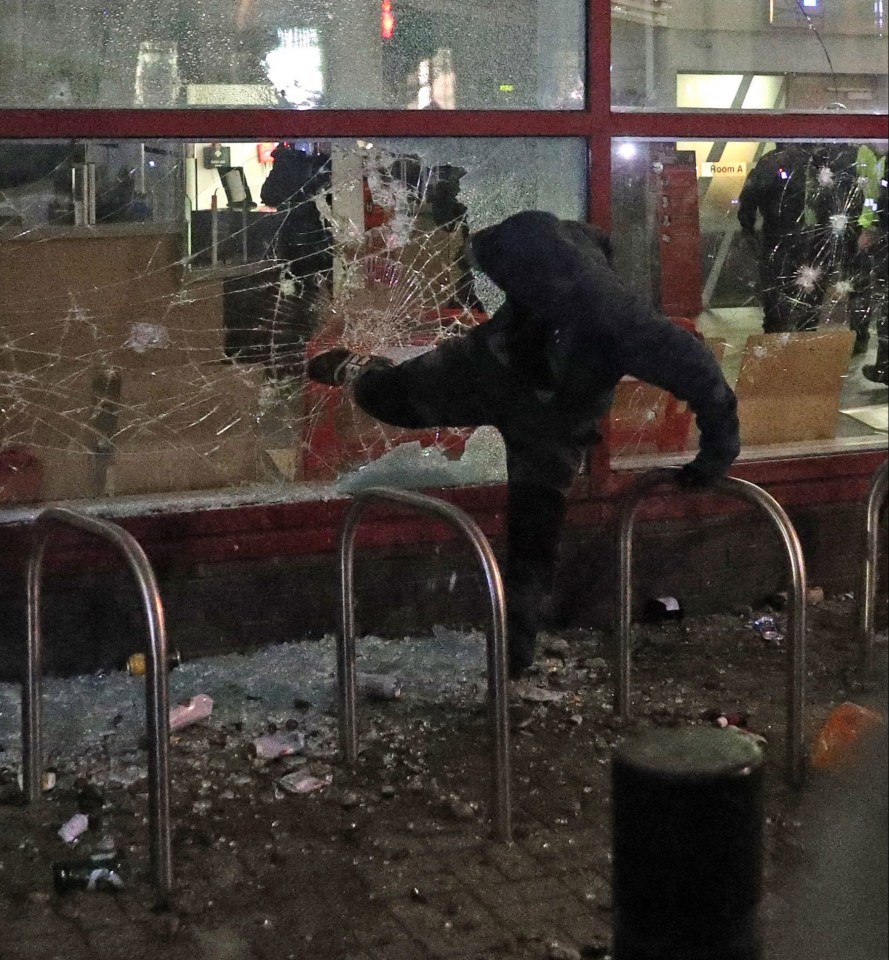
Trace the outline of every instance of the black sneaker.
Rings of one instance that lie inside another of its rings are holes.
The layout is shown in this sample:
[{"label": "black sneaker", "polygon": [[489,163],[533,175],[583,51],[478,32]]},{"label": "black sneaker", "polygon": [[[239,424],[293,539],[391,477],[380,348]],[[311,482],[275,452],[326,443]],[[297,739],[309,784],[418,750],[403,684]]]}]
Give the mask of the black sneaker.
[{"label": "black sneaker", "polygon": [[866,364],[862,366],[861,371],[862,375],[869,381],[880,384],[889,385],[889,365]]},{"label": "black sneaker", "polygon": [[345,348],[334,348],[310,358],[306,367],[307,376],[313,381],[330,386],[344,386],[352,382],[373,362],[389,364],[384,358],[354,353]]}]

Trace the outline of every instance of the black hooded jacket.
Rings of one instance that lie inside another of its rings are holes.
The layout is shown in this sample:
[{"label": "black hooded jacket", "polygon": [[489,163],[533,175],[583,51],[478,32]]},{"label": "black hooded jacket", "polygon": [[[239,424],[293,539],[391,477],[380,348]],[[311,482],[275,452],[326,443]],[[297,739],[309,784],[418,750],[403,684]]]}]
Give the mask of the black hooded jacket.
[{"label": "black hooded jacket", "polygon": [[739,195],[737,215],[742,229],[749,234],[754,232],[758,215],[762,216],[762,231],[766,242],[773,244],[782,238],[800,232],[804,226],[808,174],[812,153],[800,144],[780,145],[763,155],[749,174]]},{"label": "black hooded jacket", "polygon": [[553,394],[553,402],[578,425],[578,442],[594,440],[596,421],[609,411],[617,382],[627,374],[666,390],[691,405],[701,436],[697,465],[715,477],[725,472],[739,454],[740,446],[736,399],[711,351],[697,337],[656,313],[625,287],[610,265],[611,251],[607,236],[595,227],[560,219],[545,211],[525,211],[472,235],[472,254],[476,263],[506,295],[506,304],[480,329],[491,342],[501,337],[511,364],[526,373],[536,388]]}]

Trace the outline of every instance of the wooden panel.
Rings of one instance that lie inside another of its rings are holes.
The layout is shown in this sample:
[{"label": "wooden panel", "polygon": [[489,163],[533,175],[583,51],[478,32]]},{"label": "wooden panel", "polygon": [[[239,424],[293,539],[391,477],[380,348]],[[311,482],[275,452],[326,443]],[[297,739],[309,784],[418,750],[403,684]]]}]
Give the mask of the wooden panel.
[{"label": "wooden panel", "polygon": [[793,441],[828,439],[835,438],[843,376],[847,372],[855,338],[852,330],[835,330],[764,334],[749,336],[744,350],[735,391],[738,396],[742,443],[746,446],[775,444]]}]

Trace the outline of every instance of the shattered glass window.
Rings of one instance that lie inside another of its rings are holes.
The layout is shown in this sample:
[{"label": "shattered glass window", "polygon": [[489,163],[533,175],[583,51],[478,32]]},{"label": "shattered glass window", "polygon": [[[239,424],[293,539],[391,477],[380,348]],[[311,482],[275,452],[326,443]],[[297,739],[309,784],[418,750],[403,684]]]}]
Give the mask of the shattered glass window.
[{"label": "shattered glass window", "polygon": [[324,497],[382,480],[415,486],[504,481],[503,443],[493,429],[407,431],[386,427],[360,412],[346,392],[307,381],[306,359],[336,344],[381,353],[395,360],[411,357],[486,320],[499,304],[497,289],[471,269],[464,252],[467,234],[525,208],[547,209],[565,218],[583,218],[586,190],[586,149],[581,139],[432,139],[198,143],[177,141],[0,142],[0,502],[9,503],[222,489],[249,496]]},{"label": "shattered glass window", "polygon": [[612,101],[616,106],[633,110],[696,109],[883,113],[889,104],[886,47],[887,24],[885,0],[817,0],[731,0],[612,0]]},{"label": "shattered glass window", "polygon": [[471,4],[447,0],[301,0],[292,3],[245,0],[81,0],[70,3],[17,0],[0,4],[0,107],[195,107],[269,107],[300,109],[582,109],[584,104],[584,0],[477,0]]},{"label": "shattered glass window", "polygon": [[[666,315],[707,341],[738,397],[744,455],[761,458],[886,446],[889,357],[887,338],[887,142],[668,142],[621,139],[613,142],[614,240],[617,270]],[[691,413],[672,396],[626,377],[618,386],[612,417],[612,454],[627,465],[696,449],[696,433]]]}]

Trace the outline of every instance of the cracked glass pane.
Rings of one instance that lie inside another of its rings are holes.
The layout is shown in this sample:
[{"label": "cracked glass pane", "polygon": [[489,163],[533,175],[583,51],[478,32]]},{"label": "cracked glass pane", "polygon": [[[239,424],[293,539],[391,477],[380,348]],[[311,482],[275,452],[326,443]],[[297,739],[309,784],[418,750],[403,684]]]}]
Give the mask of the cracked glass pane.
[{"label": "cracked glass pane", "polygon": [[244,498],[333,496],[374,480],[416,486],[503,481],[505,474],[502,440],[491,428],[411,431],[386,427],[359,411],[346,392],[306,380],[306,358],[341,344],[401,361],[483,322],[499,304],[497,288],[470,269],[464,251],[467,234],[525,208],[547,209],[565,218],[582,219],[586,192],[584,143],[578,139],[476,139],[191,143],[172,141],[0,142],[0,503],[224,490]]},{"label": "cracked glass pane", "polygon": [[[738,395],[744,456],[765,457],[885,446],[887,427],[887,142],[667,142],[617,140],[613,142],[614,243],[617,270],[669,317],[704,338],[719,359],[727,379]],[[612,417],[612,454],[626,465],[645,463],[648,458],[684,454],[697,447],[691,414],[674,397],[626,377],[618,386]]]},{"label": "cracked glass pane", "polygon": [[616,106],[636,110],[693,109],[797,111],[886,112],[889,103],[886,62],[886,6],[883,0],[734,0],[729,4],[716,0],[612,0],[612,100]]},{"label": "cracked glass pane", "polygon": [[269,107],[301,109],[582,109],[584,101],[584,0],[477,0],[469,5],[451,0],[312,0],[257,2],[250,0],[80,0],[70,3],[41,0],[14,0],[0,4],[0,107]]}]

